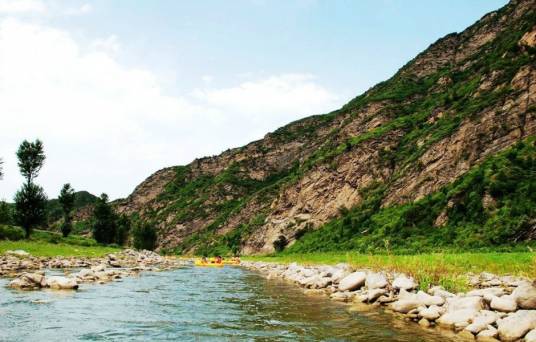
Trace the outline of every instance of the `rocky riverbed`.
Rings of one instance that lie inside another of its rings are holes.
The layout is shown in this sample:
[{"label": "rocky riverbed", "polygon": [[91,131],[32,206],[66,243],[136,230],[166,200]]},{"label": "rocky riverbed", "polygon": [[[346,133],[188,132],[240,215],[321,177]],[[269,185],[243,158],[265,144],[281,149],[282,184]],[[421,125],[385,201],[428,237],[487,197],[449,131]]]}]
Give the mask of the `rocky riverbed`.
[{"label": "rocky riverbed", "polygon": [[242,262],[243,266],[258,271],[270,279],[278,278],[293,282],[304,289],[306,293],[328,295],[332,300],[350,303],[354,305],[366,305],[382,307],[405,320],[413,321],[425,328],[435,327],[456,331],[459,336],[478,341],[513,341],[536,342],[536,281],[510,276],[498,276],[487,273],[470,276],[470,285],[474,288],[466,293],[452,293],[439,286],[433,286],[425,291],[419,290],[417,282],[411,277],[405,274],[390,272],[375,272],[368,270],[356,270],[346,264],[331,266],[302,266],[294,263],[289,265],[261,262]]},{"label": "rocky riverbed", "polygon": [[[174,258],[167,258],[151,251],[137,251],[130,249],[126,249],[118,253],[99,258],[67,257],[34,257],[22,250],[10,251],[0,256],[0,276],[14,278],[9,282],[8,287],[25,290],[33,290],[47,288],[61,290],[76,290],[81,283],[104,283],[139,274],[143,271],[154,271],[165,270],[180,267],[182,262]],[[47,270],[62,269],[65,275],[61,276],[55,275],[47,275]]]}]

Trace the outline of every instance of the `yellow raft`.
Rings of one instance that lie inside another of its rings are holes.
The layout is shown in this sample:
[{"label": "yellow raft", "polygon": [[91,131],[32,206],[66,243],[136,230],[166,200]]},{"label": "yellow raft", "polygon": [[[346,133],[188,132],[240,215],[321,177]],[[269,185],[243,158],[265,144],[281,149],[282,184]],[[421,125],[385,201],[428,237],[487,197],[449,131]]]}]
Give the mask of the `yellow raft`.
[{"label": "yellow raft", "polygon": [[207,262],[203,262],[200,260],[195,260],[194,264],[196,265],[194,266],[212,267],[222,267],[225,265],[222,263],[217,263]]}]

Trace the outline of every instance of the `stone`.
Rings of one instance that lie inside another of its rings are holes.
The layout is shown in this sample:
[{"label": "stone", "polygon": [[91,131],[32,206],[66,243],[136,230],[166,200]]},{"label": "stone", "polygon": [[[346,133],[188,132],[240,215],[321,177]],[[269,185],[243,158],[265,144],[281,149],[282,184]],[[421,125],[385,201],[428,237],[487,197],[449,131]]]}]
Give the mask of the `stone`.
[{"label": "stone", "polygon": [[410,290],[414,289],[418,286],[417,285],[414,279],[406,276],[402,274],[402,275],[397,276],[394,280],[392,284],[392,288],[400,290],[401,289]]},{"label": "stone", "polygon": [[391,309],[396,312],[403,313],[407,313],[414,309],[418,308],[420,304],[418,300],[413,298],[409,298],[407,299],[400,299],[396,301],[391,304]]},{"label": "stone", "polygon": [[536,329],[534,329],[525,335],[524,340],[526,342],[536,342]]},{"label": "stone", "polygon": [[330,298],[333,300],[338,301],[345,302],[349,301],[350,297],[351,296],[347,293],[343,292],[336,292],[332,294],[331,293]]},{"label": "stone", "polygon": [[516,299],[512,297],[514,296],[503,296],[501,297],[495,297],[491,300],[490,307],[495,310],[503,312],[512,312],[516,311],[517,307]]},{"label": "stone", "polygon": [[351,274],[351,273],[352,272],[345,268],[335,268],[335,269],[331,274],[331,278],[333,283],[335,284],[339,284],[341,280]]},{"label": "stone", "polygon": [[434,321],[441,316],[442,313],[440,307],[434,305],[419,311],[419,316],[420,316],[430,321]]},{"label": "stone", "polygon": [[503,319],[497,320],[498,330],[499,336],[502,341],[515,341],[521,338],[531,330],[536,328],[536,311],[530,310],[520,310]]},{"label": "stone", "polygon": [[432,296],[422,291],[419,291],[416,295],[417,300],[422,304],[427,306],[436,305],[442,305],[445,303],[445,299],[443,297],[439,296]]},{"label": "stone", "polygon": [[432,324],[425,318],[421,318],[423,319],[419,320],[418,324],[423,327],[428,327]]},{"label": "stone", "polygon": [[530,283],[526,283],[518,287],[513,291],[512,296],[516,301],[517,305],[522,309],[536,309],[536,287]]},{"label": "stone", "polygon": [[459,297],[447,298],[446,302],[447,310],[450,311],[456,311],[464,309],[470,309],[474,311],[478,311],[484,309],[484,303],[482,297],[476,296],[468,297]]},{"label": "stone", "polygon": [[354,272],[340,280],[339,285],[339,287],[338,287],[340,291],[349,291],[354,290],[360,288],[364,285],[367,278],[367,276],[365,272]]},{"label": "stone", "polygon": [[498,330],[494,327],[490,325],[484,330],[480,331],[477,335],[477,340],[479,341],[483,341],[488,340],[491,338],[495,339],[498,335]]},{"label": "stone", "polygon": [[504,289],[496,287],[492,287],[492,288],[479,289],[470,291],[465,295],[468,296],[479,296],[484,298],[487,302],[491,301],[493,297],[500,297],[504,295],[505,294]]},{"label": "stone", "polygon": [[27,252],[23,250],[17,249],[19,250],[9,250],[4,253],[7,255],[9,255],[14,256],[20,258],[25,258],[30,256],[30,253]]},{"label": "stone", "polygon": [[371,273],[366,276],[365,286],[369,289],[383,288],[387,286],[388,285],[388,281],[384,274],[380,273]]},{"label": "stone", "polygon": [[472,321],[465,329],[469,331],[473,334],[477,334],[484,330],[488,329],[489,326],[497,321],[498,315],[494,312],[485,310],[481,310],[478,314]]},{"label": "stone", "polygon": [[385,289],[371,289],[373,290],[369,290],[367,296],[367,300],[368,302],[372,302],[381,296],[387,293],[388,291]]},{"label": "stone", "polygon": [[435,286],[431,288],[428,290],[429,294],[436,296],[440,296],[444,298],[450,298],[455,297],[455,295],[443,289],[443,288],[439,286]]},{"label": "stone", "polygon": [[470,332],[466,330],[462,330],[462,331],[458,333],[458,336],[464,338],[464,339],[473,340],[475,339],[474,335]]},{"label": "stone", "polygon": [[77,289],[79,287],[77,282],[76,279],[59,276],[52,276],[46,278],[46,286],[52,289],[65,290],[70,289],[68,290]]},{"label": "stone", "polygon": [[457,309],[459,310],[449,311],[436,320],[437,323],[442,326],[452,328],[464,328],[469,325],[469,324],[477,314],[479,311],[472,309]]}]

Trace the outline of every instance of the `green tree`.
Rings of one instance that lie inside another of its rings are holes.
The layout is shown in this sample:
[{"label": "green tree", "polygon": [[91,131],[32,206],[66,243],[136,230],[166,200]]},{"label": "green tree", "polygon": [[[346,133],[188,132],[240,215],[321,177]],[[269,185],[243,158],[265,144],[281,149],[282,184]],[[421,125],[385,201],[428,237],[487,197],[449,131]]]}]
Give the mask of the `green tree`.
[{"label": "green tree", "polygon": [[121,214],[123,215],[119,215],[116,221],[117,229],[115,240],[115,242],[119,245],[123,245],[127,242],[129,233],[131,228],[131,222],[127,215]]},{"label": "green tree", "polygon": [[72,220],[71,213],[74,207],[75,198],[75,194],[74,190],[68,182],[63,187],[58,198],[60,204],[63,212],[63,216],[64,220],[61,227],[61,230],[64,237],[68,236],[72,230]]},{"label": "green tree", "polygon": [[25,183],[21,190],[17,191],[15,198],[15,223],[23,227],[25,231],[25,237],[29,238],[33,228],[42,224],[46,221],[46,209],[47,197],[42,187],[33,183]]},{"label": "green tree", "polygon": [[28,184],[32,182],[38,175],[43,165],[45,160],[44,147],[42,142],[38,139],[34,142],[29,142],[26,140],[23,141],[18,150],[16,154],[18,159],[18,165],[20,169],[21,174],[25,177]]},{"label": "green tree", "polygon": [[13,211],[11,205],[9,204],[5,201],[0,201],[0,224],[11,225],[13,224]]},{"label": "green tree", "polygon": [[33,228],[46,222],[46,211],[47,197],[43,190],[40,186],[33,183],[34,180],[38,175],[45,161],[44,147],[41,141],[29,142],[25,140],[20,146],[16,154],[18,159],[18,164],[21,174],[26,178],[26,182],[21,189],[15,194],[15,213],[14,218],[16,222],[24,228],[27,237],[28,239]]},{"label": "green tree", "polygon": [[135,226],[133,232],[133,244],[136,249],[141,249],[154,250],[156,246],[157,236],[156,230],[153,225],[147,222],[139,221]]},{"label": "green tree", "polygon": [[97,201],[94,208],[93,217],[93,236],[97,242],[102,243],[109,244],[114,242],[116,237],[117,231],[117,217],[113,209],[108,202],[108,197],[104,192]]}]

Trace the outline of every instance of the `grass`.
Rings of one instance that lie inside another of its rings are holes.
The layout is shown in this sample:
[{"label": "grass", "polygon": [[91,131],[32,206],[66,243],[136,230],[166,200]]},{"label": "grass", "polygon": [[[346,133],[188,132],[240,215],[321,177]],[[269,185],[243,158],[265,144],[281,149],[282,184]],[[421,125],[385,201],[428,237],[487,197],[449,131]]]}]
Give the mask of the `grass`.
[{"label": "grass", "polygon": [[24,239],[15,241],[5,240],[0,240],[0,254],[4,253],[8,250],[22,249],[34,256],[43,257],[63,256],[86,257],[100,257],[110,253],[118,252],[121,248],[110,246],[103,246],[98,244],[95,240],[76,235],[71,235],[64,239],[61,234],[47,231],[35,230],[32,234],[29,240]]},{"label": "grass", "polygon": [[536,253],[528,252],[502,253],[467,253],[445,254],[441,253],[410,255],[369,255],[352,252],[341,253],[335,252],[331,253],[291,254],[271,256],[257,256],[243,257],[244,260],[255,261],[264,261],[288,264],[292,262],[308,265],[347,263],[357,268],[368,268],[374,270],[387,270],[406,273],[414,277],[419,284],[420,289],[426,289],[431,285],[440,285],[453,292],[466,291],[469,287],[467,275],[473,273],[488,272],[499,275],[511,275],[527,277],[531,279],[536,277]]}]

